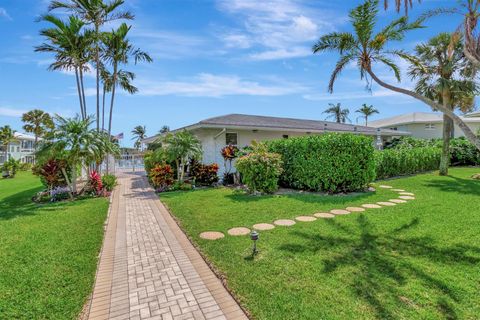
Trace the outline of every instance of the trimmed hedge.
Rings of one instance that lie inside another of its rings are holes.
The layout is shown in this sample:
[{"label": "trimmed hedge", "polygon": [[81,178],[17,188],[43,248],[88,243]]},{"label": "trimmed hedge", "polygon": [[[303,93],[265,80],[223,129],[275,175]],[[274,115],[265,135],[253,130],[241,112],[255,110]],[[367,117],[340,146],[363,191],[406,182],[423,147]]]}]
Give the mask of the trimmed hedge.
[{"label": "trimmed hedge", "polygon": [[441,150],[437,147],[417,147],[415,148],[409,148],[387,149],[375,152],[375,157],[376,175],[377,179],[383,179],[391,177],[417,173],[426,171],[437,170],[440,164]]},{"label": "trimmed hedge", "polygon": [[372,138],[360,135],[331,133],[320,135],[299,137],[272,141],[268,143],[269,151],[282,155],[284,173],[280,176],[281,185],[297,189],[332,192],[347,192],[363,190],[375,179],[375,167],[374,150]]}]

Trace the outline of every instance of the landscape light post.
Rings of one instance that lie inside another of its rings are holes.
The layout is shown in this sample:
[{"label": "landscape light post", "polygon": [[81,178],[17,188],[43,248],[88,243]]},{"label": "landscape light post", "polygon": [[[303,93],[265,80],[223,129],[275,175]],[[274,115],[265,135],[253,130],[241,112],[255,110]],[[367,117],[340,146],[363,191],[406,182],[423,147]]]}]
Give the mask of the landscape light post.
[{"label": "landscape light post", "polygon": [[255,230],[251,232],[250,237],[253,242],[252,258],[255,254],[259,253],[258,252],[256,244],[259,237],[259,233]]}]

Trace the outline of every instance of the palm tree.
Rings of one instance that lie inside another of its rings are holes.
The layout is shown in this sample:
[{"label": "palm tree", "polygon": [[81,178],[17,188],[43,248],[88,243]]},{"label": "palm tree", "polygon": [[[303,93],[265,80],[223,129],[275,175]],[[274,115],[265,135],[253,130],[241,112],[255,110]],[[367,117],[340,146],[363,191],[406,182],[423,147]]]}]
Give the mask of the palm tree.
[{"label": "palm tree", "polygon": [[348,120],[350,123],[350,119],[348,118],[349,112],[348,108],[343,109],[342,110],[341,105],[342,104],[338,103],[335,105],[329,102],[329,106],[331,106],[322,113],[329,114],[326,119],[333,119],[338,123],[344,123]]},{"label": "palm tree", "polygon": [[185,130],[174,134],[170,133],[164,138],[164,142],[166,146],[166,151],[167,155],[170,160],[175,162],[177,167],[177,177],[179,181],[183,181],[186,167],[188,164],[190,159],[198,158],[202,154],[202,149],[200,141],[191,133]]},{"label": "palm tree", "polygon": [[145,126],[137,125],[132,131],[133,136],[132,140],[136,139],[134,146],[137,150],[140,150],[141,146],[141,141],[146,138],[146,128]]},{"label": "palm tree", "polygon": [[400,69],[390,57],[399,57],[405,59],[411,63],[416,63],[416,59],[401,50],[387,50],[386,45],[393,41],[399,41],[403,39],[406,32],[422,27],[422,19],[409,23],[406,15],[398,18],[382,29],[378,33],[374,33],[377,19],[379,0],[367,0],[352,10],[349,15],[354,29],[354,33],[345,32],[341,33],[335,32],[322,36],[313,47],[313,52],[318,53],[328,51],[335,51],[341,55],[331,76],[328,88],[332,93],[335,81],[342,70],[352,62],[359,66],[361,78],[367,80],[367,85],[371,86],[368,76],[379,85],[392,91],[407,95],[423,102],[432,108],[442,112],[452,119],[455,123],[464,133],[466,138],[480,150],[480,140],[458,115],[451,110],[436,102],[414,91],[392,85],[381,80],[373,70],[373,66],[377,64],[383,64],[392,70],[397,80],[401,80]]},{"label": "palm tree", "polygon": [[90,47],[92,43],[92,34],[90,30],[81,31],[85,27],[85,23],[75,16],[70,16],[67,22],[65,22],[52,15],[45,15],[40,19],[54,25],[54,27],[41,30],[39,34],[46,38],[46,42],[34,48],[36,52],[42,52],[53,53],[55,57],[55,61],[49,66],[49,70],[63,70],[75,72],[77,88],[79,98],[81,115],[83,119],[87,116],[87,112],[83,76],[84,72],[89,71],[88,64]]},{"label": "palm tree", "polygon": [[167,125],[163,125],[159,131],[159,135],[160,134],[168,133],[170,131],[170,127]]},{"label": "palm tree", "polygon": [[[457,108],[464,112],[472,111],[475,104],[475,96],[478,92],[478,87],[475,81],[475,69],[463,53],[463,43],[458,34],[441,33],[431,39],[427,42],[416,46],[415,53],[418,62],[410,67],[409,73],[412,78],[417,81],[415,91],[430,99],[442,104],[446,108],[453,110]],[[453,121],[448,116],[444,115],[443,128],[443,142],[442,155],[440,165],[440,175],[447,175],[450,156],[450,149],[449,151],[450,140],[453,135]]]},{"label": "palm tree", "polygon": [[10,126],[8,125],[4,125],[6,126],[0,127],[0,144],[3,146],[4,150],[4,161],[5,163],[8,159],[8,152],[9,146],[11,143],[16,141],[15,136],[15,130],[12,130]]},{"label": "palm tree", "polygon": [[356,113],[360,113],[361,114],[360,118],[364,118],[365,120],[365,126],[368,126],[368,118],[374,114],[378,114],[380,112],[372,105],[368,106],[364,103],[361,108],[355,111]]},{"label": "palm tree", "polygon": [[111,134],[113,109],[116,90],[116,88],[119,84],[123,89],[132,94],[139,90],[129,83],[135,78],[133,73],[120,70],[118,66],[128,64],[130,58],[133,57],[135,64],[141,61],[152,62],[151,57],[145,52],[133,47],[129,40],[127,38],[128,32],[132,29],[123,22],[118,29],[108,33],[104,33],[102,38],[105,48],[104,57],[106,61],[111,64],[113,68],[111,84],[112,84],[111,100],[109,118],[108,134]]},{"label": "palm tree", "polygon": [[[408,14],[408,10],[413,7],[413,0],[394,0],[394,2],[395,8],[397,12],[401,12],[400,11],[403,3],[404,10],[406,15]],[[384,0],[384,6],[385,10],[387,10],[389,6],[390,0]],[[422,0],[418,0],[419,4],[421,1]]]},{"label": "palm tree", "polygon": [[22,120],[25,124],[24,123],[23,129],[28,133],[33,133],[35,137],[35,143],[34,147],[36,151],[38,139],[44,137],[44,135],[50,131],[54,128],[54,124],[50,114],[38,109],[34,109],[22,115]]},{"label": "palm tree", "polygon": [[58,159],[63,157],[72,169],[70,178],[64,171],[65,177],[71,188],[72,195],[77,192],[77,170],[81,167],[87,166],[89,164],[103,158],[108,153],[118,154],[118,148],[105,133],[99,132],[90,128],[94,121],[90,116],[85,119],[81,119],[77,116],[70,119],[57,115],[54,117],[55,123],[55,127],[52,134],[52,140],[42,141],[36,154],[38,158],[49,158],[54,157]]},{"label": "palm tree", "polygon": [[134,15],[127,11],[118,11],[119,7],[124,4],[125,0],[113,0],[106,4],[103,0],[67,0],[65,1],[52,1],[49,7],[49,10],[62,9],[66,9],[74,13],[87,23],[93,25],[94,29],[94,59],[96,71],[96,120],[97,132],[100,128],[100,83],[101,61],[101,51],[100,47],[101,39],[101,33],[100,28],[106,23],[121,19],[134,20]]}]

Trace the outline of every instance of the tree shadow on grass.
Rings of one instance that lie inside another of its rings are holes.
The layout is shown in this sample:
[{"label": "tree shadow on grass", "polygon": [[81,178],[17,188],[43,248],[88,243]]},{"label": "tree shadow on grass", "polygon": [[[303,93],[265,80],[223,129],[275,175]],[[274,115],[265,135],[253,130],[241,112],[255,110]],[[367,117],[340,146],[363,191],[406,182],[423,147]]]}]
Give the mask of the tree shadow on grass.
[{"label": "tree shadow on grass", "polygon": [[456,176],[448,176],[441,179],[436,179],[427,181],[423,185],[428,188],[434,188],[444,192],[454,192],[462,194],[467,194],[480,195],[480,181],[472,179],[455,177]]},{"label": "tree shadow on grass", "polygon": [[308,252],[315,254],[321,251],[339,252],[331,258],[324,259],[323,273],[330,274],[344,268],[355,268],[351,275],[351,286],[354,293],[374,310],[378,318],[385,319],[399,318],[398,311],[408,306],[414,308],[419,307],[410,298],[403,296],[399,288],[409,280],[420,281],[424,287],[435,292],[440,297],[435,301],[437,309],[446,319],[457,319],[456,314],[452,304],[459,301],[459,297],[448,284],[415,264],[412,259],[421,259],[430,263],[457,266],[463,265],[474,266],[480,263],[480,248],[458,245],[439,248],[431,237],[406,237],[404,233],[420,224],[419,219],[415,218],[408,222],[388,232],[379,232],[374,229],[365,215],[360,214],[357,219],[358,227],[353,230],[339,226],[335,221],[329,223],[338,231],[338,235],[322,235],[299,231],[291,232],[300,242],[281,245],[280,249],[294,254]]},{"label": "tree shadow on grass", "polygon": [[33,188],[31,189],[25,190],[0,199],[0,220],[12,219],[18,216],[31,215],[35,214],[35,212],[41,206],[32,202],[32,197],[43,188]]}]

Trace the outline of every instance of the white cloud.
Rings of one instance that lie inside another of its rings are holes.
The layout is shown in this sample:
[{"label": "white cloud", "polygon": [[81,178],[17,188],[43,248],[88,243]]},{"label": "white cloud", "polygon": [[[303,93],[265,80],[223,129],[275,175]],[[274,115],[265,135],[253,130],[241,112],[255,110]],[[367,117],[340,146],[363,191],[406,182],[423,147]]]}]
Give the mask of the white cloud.
[{"label": "white cloud", "polygon": [[18,117],[22,116],[23,113],[27,112],[27,110],[17,109],[18,108],[4,107],[0,107],[0,116],[14,117]]},{"label": "white cloud", "polygon": [[279,96],[303,92],[307,89],[299,84],[276,81],[272,81],[268,84],[261,84],[255,81],[246,80],[234,75],[215,75],[207,73],[201,73],[191,80],[179,81],[159,81],[139,80],[138,83],[141,89],[139,95],[149,96],[172,95],[195,97],[219,97],[231,95],[268,96]]},{"label": "white cloud", "polygon": [[318,101],[343,100],[349,100],[371,98],[381,98],[395,96],[396,98],[405,97],[405,98],[408,96],[383,88],[376,90],[372,90],[371,92],[367,91],[362,91],[340,92],[335,92],[332,94],[306,94],[302,97],[307,100]]},{"label": "white cloud", "polygon": [[6,10],[7,9],[5,9],[1,7],[0,8],[0,18],[4,18],[8,20],[13,20]]},{"label": "white cloud", "polygon": [[257,1],[259,0],[217,0],[219,9],[238,18],[241,24],[241,31],[225,32],[221,37],[227,48],[235,47],[235,42],[241,39],[244,46],[238,48],[249,48],[254,45],[258,47],[258,52],[248,55],[251,60],[271,60],[307,56],[311,54],[311,44],[320,34],[333,30],[334,28],[328,13],[311,8],[297,0]]}]

